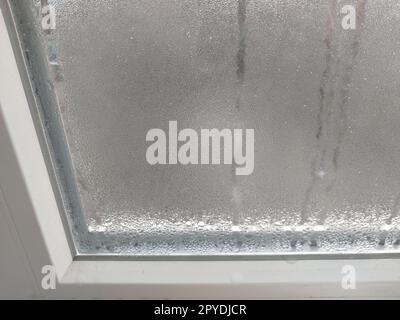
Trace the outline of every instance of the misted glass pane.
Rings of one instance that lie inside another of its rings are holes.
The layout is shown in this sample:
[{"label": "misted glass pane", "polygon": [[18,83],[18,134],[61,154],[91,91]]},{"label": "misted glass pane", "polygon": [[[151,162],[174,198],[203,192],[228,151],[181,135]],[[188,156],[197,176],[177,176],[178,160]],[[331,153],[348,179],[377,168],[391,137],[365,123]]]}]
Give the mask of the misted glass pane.
[{"label": "misted glass pane", "polygon": [[77,249],[82,254],[168,255],[286,254],[315,252],[326,253],[395,252],[400,242],[399,224],[400,196],[400,3],[395,0],[146,0],[49,0],[41,1],[12,1],[42,117],[52,146],[53,158]]}]

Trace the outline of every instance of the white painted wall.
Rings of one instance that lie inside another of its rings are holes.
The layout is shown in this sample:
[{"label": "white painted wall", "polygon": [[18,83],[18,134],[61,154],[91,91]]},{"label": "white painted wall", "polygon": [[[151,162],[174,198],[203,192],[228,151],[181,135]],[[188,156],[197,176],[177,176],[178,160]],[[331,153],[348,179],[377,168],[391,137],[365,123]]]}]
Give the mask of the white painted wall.
[{"label": "white painted wall", "polygon": [[35,297],[35,287],[27,258],[12,221],[8,217],[5,211],[7,208],[0,189],[0,299],[29,299]]}]

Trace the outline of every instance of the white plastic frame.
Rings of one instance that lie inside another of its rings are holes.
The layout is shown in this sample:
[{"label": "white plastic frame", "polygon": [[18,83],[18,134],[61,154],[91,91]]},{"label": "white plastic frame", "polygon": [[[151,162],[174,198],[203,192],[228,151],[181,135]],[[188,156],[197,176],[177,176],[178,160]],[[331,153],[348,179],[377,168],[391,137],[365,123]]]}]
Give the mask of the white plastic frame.
[{"label": "white plastic frame", "polygon": [[[0,209],[10,223],[26,255],[26,262],[35,280],[36,286],[36,294],[34,298],[65,298],[202,299],[331,298],[400,297],[400,259],[346,259],[259,261],[109,261],[105,260],[77,261],[72,253],[52,188],[37,134],[34,125],[3,15],[0,10]],[[57,278],[57,290],[44,290],[41,285],[42,275],[41,270],[44,265],[51,265],[55,267]],[[342,267],[351,264],[356,270],[356,290],[346,290],[342,288]]]}]

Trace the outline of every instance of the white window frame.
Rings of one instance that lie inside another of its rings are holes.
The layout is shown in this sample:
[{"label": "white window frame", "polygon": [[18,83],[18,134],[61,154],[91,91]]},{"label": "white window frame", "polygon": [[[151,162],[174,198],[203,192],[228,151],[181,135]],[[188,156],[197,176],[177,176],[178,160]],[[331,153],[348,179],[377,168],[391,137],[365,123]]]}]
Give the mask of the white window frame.
[{"label": "white window frame", "polygon": [[[26,255],[28,265],[35,279],[38,297],[49,298],[115,298],[150,299],[248,299],[293,298],[400,297],[400,260],[387,257],[380,258],[346,259],[338,257],[334,259],[294,259],[284,258],[271,260],[199,261],[145,261],[86,259],[77,257],[71,249],[66,231],[51,183],[50,178],[34,124],[3,14],[0,10],[0,204],[5,203],[0,208],[13,226]],[[57,278],[57,290],[44,290],[41,285],[43,276],[41,272],[44,265],[51,265],[55,267]],[[346,290],[342,288],[342,268],[347,265],[355,266],[356,273],[356,290]]]}]

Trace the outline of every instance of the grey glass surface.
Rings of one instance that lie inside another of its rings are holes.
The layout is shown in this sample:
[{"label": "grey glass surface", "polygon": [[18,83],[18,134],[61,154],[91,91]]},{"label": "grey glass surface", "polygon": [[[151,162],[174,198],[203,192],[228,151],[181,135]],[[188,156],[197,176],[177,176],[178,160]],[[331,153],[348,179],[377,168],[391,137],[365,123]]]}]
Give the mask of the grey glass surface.
[{"label": "grey glass surface", "polygon": [[[66,199],[72,199],[66,209],[79,253],[99,254],[158,255],[278,254],[315,252],[328,253],[397,251],[400,221],[398,214],[400,207],[400,5],[397,0],[352,1],[318,0],[191,0],[136,0],[48,0],[56,9],[56,29],[50,32],[42,31],[40,9],[47,1],[13,1],[15,14],[19,19],[22,41],[30,58],[32,75],[43,110]],[[153,128],[167,129],[171,120],[177,120],[179,129],[190,128],[250,128],[255,130],[255,151],[254,172],[248,176],[234,176],[231,165],[151,165],[146,162],[146,133]],[[353,4],[357,12],[356,30],[343,30],[341,8],[347,4]]]}]

